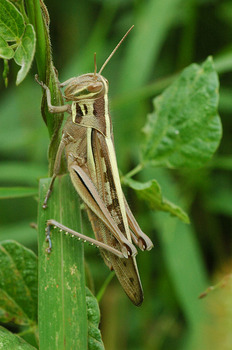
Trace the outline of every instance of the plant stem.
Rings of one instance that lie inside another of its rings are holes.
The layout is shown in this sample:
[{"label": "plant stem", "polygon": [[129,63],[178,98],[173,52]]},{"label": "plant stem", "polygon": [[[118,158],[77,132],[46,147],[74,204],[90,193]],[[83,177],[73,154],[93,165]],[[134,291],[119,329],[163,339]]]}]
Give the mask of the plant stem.
[{"label": "plant stem", "polygon": [[[39,217],[38,224],[39,254],[39,302],[38,315],[40,348],[48,350],[59,349],[76,349],[87,350],[87,342],[88,336],[85,285],[84,262],[83,244],[69,235],[65,235],[57,229],[52,228],[51,232],[52,250],[50,254],[46,253],[46,249],[49,243],[45,241],[45,235],[46,221],[52,218],[77,231],[80,231],[80,208],[78,198],[73,193],[73,188],[69,176],[59,176],[55,183],[51,198],[49,198],[49,206],[44,210],[42,206],[49,183],[51,179],[45,179],[41,180],[40,185]],[[70,215],[70,213],[75,213],[75,215]]]},{"label": "plant stem", "polygon": [[123,184],[123,179],[126,178],[130,178],[132,177],[141,171],[146,166],[142,163],[139,163],[137,166],[125,175],[122,177],[121,181]]},{"label": "plant stem", "polygon": [[25,0],[27,10],[29,19],[31,24],[33,25],[36,33],[36,52],[35,56],[37,64],[38,72],[39,76],[42,81],[45,81],[46,77],[47,50],[46,35],[45,29],[43,21],[42,14],[40,7],[40,4],[39,0]]},{"label": "plant stem", "polygon": [[[54,105],[63,105],[63,98],[57,82],[58,81],[52,59],[51,46],[49,31],[49,15],[47,9],[41,0],[26,0],[26,4],[30,22],[33,25],[36,32],[36,61],[40,80],[44,82],[49,87],[51,94],[51,99]],[[45,123],[46,123],[51,141],[48,154],[49,158],[49,174],[52,176],[56,154],[59,146],[60,138],[60,130],[63,120],[63,114],[60,113],[56,114],[51,114],[48,110],[45,91],[43,91],[44,97],[42,101],[41,111]],[[61,168],[61,174],[65,168],[65,165],[62,159]]]},{"label": "plant stem", "polygon": [[102,298],[107,287],[111,281],[114,276],[115,276],[115,272],[113,271],[111,271],[101,287],[98,293],[97,294],[96,298],[99,303]]}]

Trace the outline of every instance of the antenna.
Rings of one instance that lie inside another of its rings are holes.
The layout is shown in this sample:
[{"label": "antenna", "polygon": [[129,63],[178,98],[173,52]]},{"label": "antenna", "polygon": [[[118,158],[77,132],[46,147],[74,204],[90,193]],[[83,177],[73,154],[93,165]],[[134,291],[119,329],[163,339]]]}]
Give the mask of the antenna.
[{"label": "antenna", "polygon": [[93,77],[95,81],[97,79],[96,72],[97,74],[97,70],[96,55],[96,51],[94,54],[94,76]]},{"label": "antenna", "polygon": [[103,64],[98,74],[100,75],[103,70],[116,51],[121,44],[133,28],[134,26],[133,24],[123,37],[111,53]]}]

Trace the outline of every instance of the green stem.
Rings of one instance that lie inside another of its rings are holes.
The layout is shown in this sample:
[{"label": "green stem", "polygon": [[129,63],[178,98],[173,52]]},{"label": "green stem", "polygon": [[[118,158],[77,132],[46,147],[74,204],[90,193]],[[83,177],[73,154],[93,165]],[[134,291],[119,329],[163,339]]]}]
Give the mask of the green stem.
[{"label": "green stem", "polygon": [[[31,324],[30,327],[29,327],[25,330],[21,332],[20,331],[17,335],[21,337],[26,336],[24,335],[31,334],[32,333],[32,329],[37,327],[36,326],[36,325]],[[34,330],[34,335],[36,333]]]},{"label": "green stem", "polygon": [[39,76],[42,81],[46,81],[46,74],[47,52],[47,43],[46,36],[47,38],[46,32],[43,21],[41,9],[39,0],[25,0],[27,10],[30,23],[33,25],[36,33],[36,52],[35,56],[37,64],[38,72]]},{"label": "green stem", "polygon": [[[52,60],[51,47],[48,24],[49,24],[49,15],[44,4],[38,0],[26,0],[26,4],[30,23],[35,27],[37,41],[36,45],[36,61],[40,80],[44,82],[49,86],[52,100],[54,105],[63,105],[63,98],[58,85],[55,71]],[[48,111],[45,91],[43,90],[44,96],[41,109],[43,118],[47,126],[51,142],[49,148],[49,174],[52,176],[56,154],[59,146],[60,138],[60,129],[62,125],[63,118],[63,114],[52,114]],[[65,166],[62,161],[61,167],[61,171],[64,171]]]},{"label": "green stem", "polygon": [[[74,238],[70,235],[66,235],[58,229],[51,228],[51,234],[52,250],[50,254],[46,253],[46,249],[49,243],[45,241],[45,235],[46,221],[52,218],[77,231],[80,231],[80,207],[78,198],[73,192],[73,187],[70,178],[67,174],[66,176],[60,176],[56,179],[51,197],[49,199],[48,207],[44,210],[42,206],[48,187],[50,183],[50,179],[44,179],[40,181],[38,233],[39,245],[38,249],[39,265],[39,285],[38,294],[39,298],[38,311],[39,334],[40,348],[50,350],[57,349],[61,350],[68,349],[76,349],[87,350],[87,341],[88,337],[85,283],[83,243]],[[75,213],[75,215],[70,215],[70,213]]]},{"label": "green stem", "polygon": [[[84,263],[84,255],[82,243],[52,228],[52,253],[46,254],[47,243],[45,237],[46,221],[51,218],[75,230],[80,232],[80,210],[78,198],[73,192],[73,188],[69,176],[57,177],[47,210],[41,209],[51,179],[43,179],[40,183],[38,222],[38,238],[39,244],[38,248],[39,266],[39,303],[38,308],[39,340],[41,349],[80,349],[87,350],[87,337],[88,339]],[[46,8],[41,0],[25,0],[29,21],[35,27],[37,41],[36,54],[36,59],[39,77],[50,88],[53,105],[62,105],[63,101],[52,60],[51,47],[48,24],[49,16]],[[59,133],[63,118],[62,114],[52,114],[48,112],[46,97],[45,94],[42,103],[42,115],[47,126],[51,140],[49,151],[50,174],[53,174],[53,166],[59,143]]]},{"label": "green stem", "polygon": [[98,302],[99,303],[103,296],[107,287],[115,275],[115,272],[113,271],[112,270],[104,282],[97,295],[96,298]]},{"label": "green stem", "polygon": [[137,166],[125,175],[122,177],[121,181],[123,184],[123,179],[126,178],[130,178],[137,174],[138,173],[142,170],[144,169],[145,165],[143,163],[139,163]]},{"label": "green stem", "polygon": [[25,23],[28,24],[29,22],[29,20],[25,10],[24,2],[20,4],[19,3],[19,8],[21,13],[23,16]]}]

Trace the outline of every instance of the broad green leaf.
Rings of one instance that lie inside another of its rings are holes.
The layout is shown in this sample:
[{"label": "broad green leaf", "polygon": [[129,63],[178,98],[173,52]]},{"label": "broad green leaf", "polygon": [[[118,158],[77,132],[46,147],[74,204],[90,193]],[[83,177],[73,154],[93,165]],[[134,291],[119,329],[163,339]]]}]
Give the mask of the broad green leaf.
[{"label": "broad green leaf", "polygon": [[25,197],[37,195],[38,191],[38,189],[37,188],[21,187],[1,187],[0,190],[0,199],[13,198]]},{"label": "broad green leaf", "polygon": [[23,339],[16,335],[12,333],[6,329],[0,326],[0,350],[31,350],[36,349],[36,348],[32,346],[23,340]]},{"label": "broad green leaf", "polygon": [[143,161],[155,166],[166,166],[172,168],[177,167],[200,167],[211,158],[218,146],[221,138],[222,130],[220,119],[217,113],[218,101],[218,92],[219,84],[217,75],[213,65],[212,59],[210,56],[202,65],[192,64],[182,72],[175,82],[158,97],[154,101],[155,112],[149,115],[147,123],[143,129],[147,137],[143,153]]},{"label": "broad green leaf", "polygon": [[10,2],[14,4],[14,5],[21,13],[26,15],[24,3],[26,1],[22,0],[10,0]]},{"label": "broad green leaf", "polygon": [[102,341],[101,334],[99,329],[100,317],[100,312],[97,300],[92,294],[88,288],[86,286],[86,301],[87,307],[88,327],[88,350],[104,350],[104,345]]},{"label": "broad green leaf", "polygon": [[187,214],[178,206],[164,198],[162,195],[160,186],[157,181],[153,179],[153,180],[143,183],[134,180],[130,178],[125,178],[123,182],[136,191],[137,195],[148,203],[148,204],[153,210],[170,212],[169,213],[172,215],[177,217],[185,223],[189,223],[189,218]]},{"label": "broad green leaf", "polygon": [[7,59],[11,59],[14,55],[14,51],[2,37],[0,37],[0,58]]},{"label": "broad green leaf", "polygon": [[14,58],[16,63],[21,66],[21,68],[18,73],[17,76],[16,85],[19,85],[23,80],[26,76],[31,66],[34,57],[36,40],[35,33],[33,26],[30,24],[28,24],[25,29],[25,31],[22,38],[21,37],[21,42],[16,51],[15,54]]},{"label": "broad green leaf", "polygon": [[24,31],[24,22],[23,17],[13,4],[6,0],[0,0],[0,36],[7,41],[18,41],[21,37]]},{"label": "broad green leaf", "polygon": [[20,325],[34,325],[37,319],[37,259],[33,252],[27,249],[15,241],[5,241],[0,243],[0,259],[1,263],[0,268],[0,321],[4,323],[7,322],[11,322]]}]

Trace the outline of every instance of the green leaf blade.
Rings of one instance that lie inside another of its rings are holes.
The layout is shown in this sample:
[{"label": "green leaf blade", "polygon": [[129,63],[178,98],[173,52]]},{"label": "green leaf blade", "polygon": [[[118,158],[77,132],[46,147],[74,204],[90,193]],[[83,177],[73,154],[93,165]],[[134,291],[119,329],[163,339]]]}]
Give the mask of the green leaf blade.
[{"label": "green leaf blade", "polygon": [[0,190],[0,199],[19,198],[38,195],[37,194],[38,192],[37,188],[23,187],[1,187]]},{"label": "green leaf blade", "polygon": [[210,159],[217,148],[221,139],[222,129],[220,119],[217,113],[219,84],[217,75],[213,65],[212,57],[210,57],[200,66],[195,64],[191,65],[184,70],[176,81],[158,97],[154,99],[155,112],[149,115],[147,123],[144,128],[147,138],[143,153],[143,161],[156,166],[166,166],[172,168],[188,167],[195,168],[201,166]]},{"label": "green leaf blade", "polygon": [[83,245],[80,241],[53,228],[51,230],[52,251],[49,255],[46,251],[48,245],[45,234],[46,222],[49,219],[54,219],[71,228],[80,232],[80,208],[78,198],[74,191],[69,175],[57,177],[54,186],[53,191],[48,203],[48,206],[45,211],[42,206],[51,179],[41,179],[40,184],[39,219],[38,226],[39,254],[39,336],[41,349],[65,349],[72,348],[87,350],[87,317],[85,287],[84,268]]},{"label": "green leaf blade", "polygon": [[36,38],[34,29],[32,25],[28,24],[25,29],[25,31],[21,40],[21,42],[17,49],[15,53],[14,59],[17,64],[21,66],[21,68],[18,73],[17,76],[16,85],[18,85],[23,81],[27,74],[31,66],[34,56],[35,52]]},{"label": "green leaf blade", "polygon": [[130,187],[135,190],[138,197],[146,201],[152,210],[159,211],[164,211],[168,212],[173,216],[175,216],[185,223],[189,223],[189,217],[180,207],[169,201],[162,196],[161,189],[159,183],[154,179],[150,181],[144,183],[136,181],[130,178],[125,178],[123,182]]},{"label": "green leaf blade", "polygon": [[30,325],[35,323],[37,319],[37,259],[33,252],[27,249],[18,243],[13,241],[5,241],[0,243],[0,259],[1,263],[0,274],[0,299],[1,303],[0,318],[0,322],[12,322],[21,325]]},{"label": "green leaf blade", "polygon": [[4,0],[0,0],[0,32],[3,39],[7,41],[17,41],[22,35],[24,31],[24,20],[22,15],[21,14],[13,4],[8,1]]},{"label": "green leaf blade", "polygon": [[2,37],[0,37],[0,58],[7,59],[11,59],[14,55],[14,51]]},{"label": "green leaf blade", "polygon": [[104,350],[104,345],[102,341],[101,334],[99,329],[100,317],[100,312],[97,300],[92,294],[88,288],[86,286],[86,301],[87,307],[88,327],[88,350]]},{"label": "green leaf blade", "polygon": [[11,350],[15,349],[24,350],[35,350],[36,348],[32,346],[18,336],[12,333],[6,329],[0,326],[0,350]]}]

